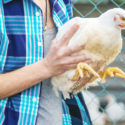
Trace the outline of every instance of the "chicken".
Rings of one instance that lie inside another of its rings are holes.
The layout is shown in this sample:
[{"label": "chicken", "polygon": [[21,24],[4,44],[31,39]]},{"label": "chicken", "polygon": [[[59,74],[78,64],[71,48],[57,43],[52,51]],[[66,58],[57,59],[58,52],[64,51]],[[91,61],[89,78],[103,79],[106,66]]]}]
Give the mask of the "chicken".
[{"label": "chicken", "polygon": [[[117,102],[115,97],[109,96],[110,95],[106,96],[106,100],[108,101],[108,105],[106,107],[105,112],[107,117],[106,118],[107,120],[116,122],[123,121],[125,120],[125,107],[124,103],[120,102]],[[118,115],[116,115],[117,112]]]},{"label": "chicken", "polygon": [[76,69],[70,70],[60,75],[56,76],[51,79],[51,82],[54,88],[56,93],[58,94],[58,90],[62,92],[65,98],[69,98],[69,93],[77,93],[84,89],[85,88],[89,87],[91,85],[95,85],[92,83],[97,83],[97,81],[99,81],[104,82],[106,77],[115,77],[125,78],[125,73],[120,69],[116,67],[112,67],[104,68],[114,61],[116,57],[120,52],[122,47],[122,43],[121,30],[125,28],[125,10],[124,10],[120,8],[115,8],[107,11],[98,17],[94,18],[86,18],[76,17],[72,19],[63,25],[59,30],[56,36],[57,41],[69,30],[72,25],[77,24],[80,26],[79,30],[76,32],[70,40],[68,46],[79,45],[84,45],[85,43],[85,48],[82,50],[78,52],[73,54],[74,55],[79,55],[84,54],[88,57],[91,58],[93,63],[89,65],[83,62],[81,62],[77,65]]},{"label": "chicken", "polygon": [[93,93],[89,91],[82,91],[82,93],[84,97],[84,99],[85,101],[90,115],[93,125],[106,125],[105,120],[105,114],[104,114],[100,112],[99,113],[100,102],[99,98]]}]

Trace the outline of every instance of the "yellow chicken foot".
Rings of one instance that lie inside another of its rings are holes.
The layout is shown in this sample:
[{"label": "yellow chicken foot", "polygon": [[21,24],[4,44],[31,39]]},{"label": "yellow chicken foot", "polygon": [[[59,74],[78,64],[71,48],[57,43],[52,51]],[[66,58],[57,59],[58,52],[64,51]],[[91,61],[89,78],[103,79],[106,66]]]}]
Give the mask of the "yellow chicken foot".
[{"label": "yellow chicken foot", "polygon": [[90,73],[97,77],[101,77],[98,75],[99,74],[95,72],[88,64],[84,63],[82,63],[82,62],[78,64],[76,70],[75,74],[72,79],[73,80],[78,80],[80,76],[82,79],[84,75],[85,76],[89,77],[90,75],[89,76]]},{"label": "yellow chicken foot", "polygon": [[109,67],[105,69],[99,73],[100,77],[102,77],[101,80],[102,83],[106,78],[107,77],[116,77],[114,76],[118,77],[123,78],[125,79],[125,72],[124,72],[120,69],[116,67]]}]

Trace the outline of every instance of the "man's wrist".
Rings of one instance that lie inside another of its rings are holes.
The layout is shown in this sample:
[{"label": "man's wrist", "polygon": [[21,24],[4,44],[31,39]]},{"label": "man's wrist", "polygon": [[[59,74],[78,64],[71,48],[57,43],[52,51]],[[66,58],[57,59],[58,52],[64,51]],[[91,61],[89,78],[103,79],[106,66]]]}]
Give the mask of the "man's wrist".
[{"label": "man's wrist", "polygon": [[42,75],[43,78],[44,76],[46,80],[47,79],[53,76],[49,69],[48,65],[46,64],[46,60],[44,59],[40,61],[40,67]]}]

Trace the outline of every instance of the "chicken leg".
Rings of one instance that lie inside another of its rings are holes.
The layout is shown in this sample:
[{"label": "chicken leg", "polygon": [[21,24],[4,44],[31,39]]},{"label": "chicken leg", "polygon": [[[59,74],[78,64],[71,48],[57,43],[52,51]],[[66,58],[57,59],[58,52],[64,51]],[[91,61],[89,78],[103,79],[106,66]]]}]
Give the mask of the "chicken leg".
[{"label": "chicken leg", "polygon": [[79,78],[83,78],[83,76],[85,76],[89,77],[90,75],[88,74],[92,74],[98,78],[99,77],[101,76],[97,75],[99,74],[95,72],[88,64],[84,63],[83,64],[82,62],[78,64],[76,70],[75,74],[72,79],[73,80],[78,80]]},{"label": "chicken leg", "polygon": [[104,71],[99,72],[99,74],[101,78],[101,82],[103,82],[106,78],[107,77],[115,77],[115,76],[120,78],[124,78],[125,80],[125,72],[124,72],[120,69],[116,67],[109,67],[103,70]]}]

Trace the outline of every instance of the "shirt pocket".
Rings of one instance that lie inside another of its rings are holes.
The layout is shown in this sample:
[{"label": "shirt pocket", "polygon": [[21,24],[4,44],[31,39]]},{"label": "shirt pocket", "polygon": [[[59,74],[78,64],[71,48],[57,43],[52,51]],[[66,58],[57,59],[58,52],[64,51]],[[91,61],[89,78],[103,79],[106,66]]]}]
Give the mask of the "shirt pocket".
[{"label": "shirt pocket", "polygon": [[24,16],[13,16],[9,17],[11,16],[6,16],[5,19],[5,23],[6,31],[8,35],[25,35],[25,20]]}]

